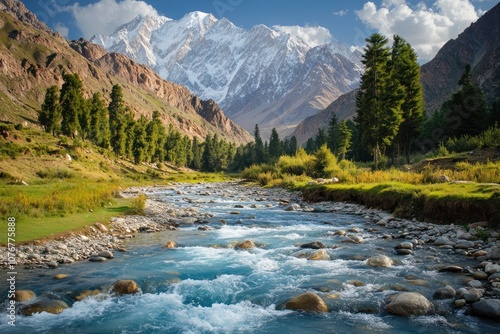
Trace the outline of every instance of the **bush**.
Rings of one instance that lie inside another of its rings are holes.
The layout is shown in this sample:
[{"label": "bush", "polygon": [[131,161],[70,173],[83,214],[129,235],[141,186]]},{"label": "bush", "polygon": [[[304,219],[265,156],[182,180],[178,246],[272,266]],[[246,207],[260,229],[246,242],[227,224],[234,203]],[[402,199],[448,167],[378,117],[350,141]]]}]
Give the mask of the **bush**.
[{"label": "bush", "polygon": [[250,167],[246,167],[241,173],[241,177],[245,179],[257,181],[259,179],[259,175],[262,173],[273,172],[274,168],[269,165],[264,164],[260,165],[251,165]]},{"label": "bush", "polygon": [[37,172],[36,175],[41,178],[44,179],[70,179],[75,177],[76,175],[75,173],[69,170],[65,169],[50,169],[46,170],[42,170]]},{"label": "bush", "polygon": [[276,164],[276,168],[279,175],[284,174],[297,175],[297,176],[305,174],[308,175],[312,175],[314,170],[315,157],[311,155],[307,154],[303,148],[299,148],[294,156],[281,156]]},{"label": "bush", "polygon": [[24,149],[23,147],[17,144],[8,141],[0,144],[0,157],[15,159],[16,158],[23,153]]},{"label": "bush", "polygon": [[141,194],[132,200],[132,207],[137,214],[143,214],[146,207],[146,203],[147,197],[145,194]]},{"label": "bush", "polygon": [[270,172],[266,172],[264,173],[259,173],[257,179],[261,186],[265,186],[269,184],[273,181],[273,174]]}]

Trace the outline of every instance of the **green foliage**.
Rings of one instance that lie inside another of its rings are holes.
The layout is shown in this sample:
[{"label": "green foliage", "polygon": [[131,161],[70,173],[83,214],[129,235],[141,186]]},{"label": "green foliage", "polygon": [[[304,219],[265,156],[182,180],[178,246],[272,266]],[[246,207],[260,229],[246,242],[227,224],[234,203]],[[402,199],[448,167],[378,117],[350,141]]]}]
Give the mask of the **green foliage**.
[{"label": "green foliage", "polygon": [[59,134],[61,127],[60,123],[62,118],[62,109],[59,103],[59,92],[57,86],[52,86],[47,89],[43,104],[42,105],[41,110],[38,116],[38,120],[46,132],[50,133],[55,136]]},{"label": "green foliage", "polygon": [[64,82],[60,92],[60,103],[62,111],[62,117],[61,130],[63,134],[73,138],[82,130],[80,124],[80,118],[81,114],[85,113],[84,101],[82,92],[83,84],[79,77],[79,75],[75,73],[76,74],[66,74],[63,76]]},{"label": "green foliage", "polygon": [[269,159],[272,163],[273,162],[277,161],[278,159],[282,154],[282,144],[279,138],[279,136],[275,128],[273,128],[271,134],[270,138],[268,152],[269,150]]},{"label": "green foliage", "polygon": [[318,178],[331,178],[334,174],[337,169],[337,161],[335,157],[326,144],[323,144],[317,152],[316,150],[312,176]]},{"label": "green foliage", "polygon": [[365,52],[362,61],[365,66],[365,71],[361,79],[360,89],[356,99],[356,107],[357,111],[356,122],[359,124],[362,142],[373,151],[375,169],[378,169],[378,162],[380,147],[390,145],[398,132],[399,126],[403,120],[402,116],[401,107],[404,96],[404,91],[400,83],[393,78],[393,71],[390,65],[390,55],[389,50],[386,45],[388,40],[382,35],[375,33],[366,40],[368,44],[365,48]]},{"label": "green foliage", "polygon": [[48,169],[46,170],[41,170],[36,173],[38,177],[42,178],[43,179],[70,179],[76,177],[76,175],[73,171],[66,169]]},{"label": "green foliage", "polygon": [[110,139],[112,148],[114,153],[118,156],[126,154],[126,137],[127,122],[125,112],[122,89],[120,85],[114,85],[112,88],[111,97],[111,101],[108,107],[109,117]]},{"label": "green foliage", "polygon": [[132,200],[132,207],[136,214],[143,214],[146,207],[146,203],[147,197],[145,194],[140,194]]},{"label": "green foliage", "polygon": [[344,120],[339,124],[338,129],[338,153],[340,153],[341,160],[345,160],[347,152],[348,152],[351,145],[352,133],[352,131],[348,125],[346,120]]},{"label": "green foliage", "polygon": [[276,169],[279,175],[283,174],[298,175],[313,175],[312,171],[314,170],[315,157],[306,153],[306,152],[303,148],[299,148],[294,156],[281,156],[276,164]]},{"label": "green foliage", "polygon": [[0,144],[0,159],[3,158],[8,158],[15,159],[24,152],[24,148],[21,146],[15,143],[8,141],[5,142],[1,141]]}]

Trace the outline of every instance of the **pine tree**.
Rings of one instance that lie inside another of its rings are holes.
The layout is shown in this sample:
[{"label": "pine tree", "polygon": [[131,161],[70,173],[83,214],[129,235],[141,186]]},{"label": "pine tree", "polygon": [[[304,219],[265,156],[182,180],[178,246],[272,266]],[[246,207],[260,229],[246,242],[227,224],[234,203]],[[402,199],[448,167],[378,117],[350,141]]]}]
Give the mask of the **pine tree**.
[{"label": "pine tree", "polygon": [[487,124],[491,126],[495,126],[495,125],[500,127],[500,99],[497,99],[492,105],[488,114],[488,120]]},{"label": "pine tree", "polygon": [[420,134],[422,129],[422,124],[424,119],[423,102],[422,85],[420,79],[420,67],[417,59],[417,55],[410,45],[402,37],[395,35],[394,42],[392,47],[391,64],[392,77],[401,85],[404,93],[404,98],[401,107],[403,121],[400,125],[396,140],[398,148],[398,161],[400,156],[399,152],[402,149],[406,157],[407,164],[410,164],[410,154],[413,143]]},{"label": "pine tree", "polygon": [[147,119],[142,115],[133,125],[132,134],[133,145],[132,146],[132,152],[134,159],[134,164],[139,164],[145,161],[147,157],[147,137],[146,128],[148,123]]},{"label": "pine tree", "polygon": [[103,148],[108,148],[110,145],[110,135],[108,114],[108,110],[105,104],[105,102],[101,97],[100,93],[96,92],[93,96],[91,101],[90,116],[90,137],[93,142],[97,145]]},{"label": "pine tree", "polygon": [[125,109],[124,120],[124,126],[125,148],[125,156],[129,159],[133,159],[134,157],[133,151],[134,139],[134,133],[135,125],[136,121],[135,121],[133,112],[129,109],[131,108],[126,107]]},{"label": "pine tree", "polygon": [[268,147],[270,162],[272,163],[276,162],[281,155],[282,153],[282,145],[278,134],[275,128],[273,128],[271,134],[269,142],[269,149]]},{"label": "pine tree", "polygon": [[81,129],[80,127],[79,118],[83,108],[83,96],[82,92],[83,86],[78,74],[67,74],[63,76],[64,82],[60,94],[60,103],[62,110],[62,118],[61,129],[63,134],[74,138]]},{"label": "pine tree", "polygon": [[198,138],[194,136],[192,144],[192,159],[190,165],[191,168],[195,170],[201,170],[202,166],[202,161],[203,147],[199,142]]},{"label": "pine tree", "polygon": [[290,138],[289,144],[289,148],[287,154],[288,155],[292,156],[296,154],[298,147],[297,137],[293,136]]},{"label": "pine tree", "polygon": [[215,155],[213,142],[211,136],[208,134],[205,139],[204,146],[204,148],[202,158],[202,170],[208,172],[212,172],[214,171],[215,159]]},{"label": "pine tree", "polygon": [[123,95],[121,86],[115,84],[112,88],[111,96],[111,100],[108,107],[109,117],[110,138],[111,144],[113,151],[117,156],[126,154],[126,133],[125,131],[127,126],[125,116],[125,109],[123,99]]},{"label": "pine tree", "polygon": [[330,150],[335,154],[338,154],[339,148],[339,128],[338,119],[335,113],[332,113],[332,116],[330,120],[327,132],[327,145]]},{"label": "pine tree", "polygon": [[389,66],[390,54],[386,45],[388,40],[382,35],[375,33],[366,40],[368,44],[365,48],[362,62],[365,66],[365,71],[361,79],[360,89],[357,95],[356,100],[357,113],[356,121],[359,125],[363,143],[370,148],[373,153],[374,161],[374,168],[378,170],[379,155],[383,146],[390,145],[397,133],[402,120],[401,110],[402,98],[402,88],[397,81],[392,79],[392,74]]},{"label": "pine tree", "polygon": [[327,144],[327,137],[324,130],[320,128],[319,130],[318,128],[318,132],[314,140],[314,151],[318,150],[319,149],[324,145]]},{"label": "pine tree", "polygon": [[265,157],[264,144],[260,135],[260,131],[258,125],[258,124],[255,125],[254,136],[254,143],[255,141],[254,149],[253,160],[252,158],[254,164],[259,164],[264,163],[265,159]]},{"label": "pine tree", "polygon": [[480,88],[473,84],[472,79],[472,70],[470,65],[466,65],[464,74],[459,81],[461,89],[453,95],[449,101],[448,110],[448,118],[456,120],[456,123],[451,127],[450,136],[459,137],[466,135],[477,135],[483,131],[486,127],[487,108],[483,93]]},{"label": "pine tree", "polygon": [[152,162],[156,162],[161,161],[157,155],[157,147],[159,144],[159,134],[160,130],[163,126],[161,123],[160,116],[158,111],[154,111],[152,117],[151,121],[149,121],[146,128],[147,140],[147,158]]},{"label": "pine tree", "polygon": [[79,118],[78,116],[81,131],[80,136],[85,140],[91,130],[91,118],[90,113],[92,105],[92,100],[82,99],[82,108],[80,109]]},{"label": "pine tree", "polygon": [[59,91],[57,86],[51,86],[46,90],[46,94],[41,109],[41,111],[38,116],[38,119],[41,124],[46,132],[50,133],[55,136],[59,135],[60,129],[60,124],[62,116],[61,111],[61,107],[59,103]]},{"label": "pine tree", "polygon": [[350,129],[348,124],[346,120],[344,120],[339,124],[338,129],[338,141],[339,153],[341,156],[341,160],[345,160],[347,152],[348,152],[351,145],[352,134],[352,130]]}]

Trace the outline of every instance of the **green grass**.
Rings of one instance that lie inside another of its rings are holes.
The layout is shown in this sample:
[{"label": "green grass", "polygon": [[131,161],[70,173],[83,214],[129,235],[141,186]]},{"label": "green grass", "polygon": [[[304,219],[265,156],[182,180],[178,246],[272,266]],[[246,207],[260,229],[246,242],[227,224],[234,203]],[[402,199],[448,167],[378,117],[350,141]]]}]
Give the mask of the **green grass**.
[{"label": "green grass", "polygon": [[[112,205],[97,208],[91,212],[90,211],[68,214],[63,217],[57,216],[35,218],[23,216],[18,217],[14,216],[16,219],[16,243],[21,243],[36,240],[54,237],[72,231],[77,231],[96,222],[100,222],[104,223],[108,222],[110,218],[129,213],[133,211],[131,203],[132,199],[115,199]],[[7,236],[7,220],[5,217],[0,223],[0,231],[5,231],[4,235]],[[6,240],[0,240],[0,244],[5,244]]]},{"label": "green grass", "polygon": [[295,187],[302,191],[306,199],[312,201],[342,201],[353,202],[393,212],[399,217],[408,218],[416,218],[422,220],[439,223],[445,223],[466,224],[481,221],[488,221],[491,227],[500,227],[500,186],[475,184],[454,184],[450,183],[434,184],[409,184],[394,182],[382,182],[380,183],[348,184],[318,185],[304,185]]}]

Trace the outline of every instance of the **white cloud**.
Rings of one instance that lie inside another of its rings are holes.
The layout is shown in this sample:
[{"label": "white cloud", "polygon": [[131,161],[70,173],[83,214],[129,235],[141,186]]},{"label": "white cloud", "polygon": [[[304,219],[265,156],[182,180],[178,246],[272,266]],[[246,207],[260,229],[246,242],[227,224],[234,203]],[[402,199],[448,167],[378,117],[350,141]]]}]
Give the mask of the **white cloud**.
[{"label": "white cloud", "polygon": [[63,37],[68,38],[69,36],[69,28],[60,22],[56,24],[54,28],[55,31],[60,33]]},{"label": "white cloud", "polygon": [[408,41],[413,47],[422,60],[430,60],[448,40],[455,38],[473,22],[477,20],[479,16],[474,7],[469,0],[436,0],[433,6],[429,8],[422,3],[418,4],[415,8],[410,8],[406,0],[384,0],[379,8],[372,2],[365,3],[362,9],[356,12],[358,18],[370,27],[389,37],[396,34],[400,35]]},{"label": "white cloud", "polygon": [[101,0],[95,3],[82,6],[78,3],[68,8],[74,15],[77,26],[83,34],[85,38],[89,38],[96,34],[108,35],[113,33],[115,29],[121,25],[129,22],[140,14],[145,15],[158,15],[158,12],[150,5],[143,1],[131,0],[125,0],[118,2],[115,0]]},{"label": "white cloud", "polygon": [[317,47],[315,46],[326,44],[332,41],[333,37],[328,29],[320,26],[316,27],[312,27],[308,26],[304,27],[298,26],[274,26],[275,29],[282,32],[295,36],[303,40],[307,44],[311,47]]},{"label": "white cloud", "polygon": [[347,13],[348,15],[349,10],[347,9],[343,10],[342,10],[335,12],[333,12],[334,15],[339,16],[341,17],[346,15]]}]

